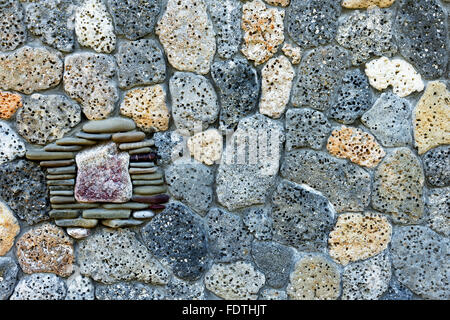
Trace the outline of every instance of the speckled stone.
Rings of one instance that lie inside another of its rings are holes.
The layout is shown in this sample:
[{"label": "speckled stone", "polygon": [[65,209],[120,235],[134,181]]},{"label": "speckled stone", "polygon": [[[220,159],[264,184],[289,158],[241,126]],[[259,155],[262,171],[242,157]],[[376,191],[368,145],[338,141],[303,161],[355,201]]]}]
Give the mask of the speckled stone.
[{"label": "speckled stone", "polygon": [[285,56],[287,56],[290,60],[292,64],[299,64],[301,60],[302,56],[302,52],[301,48],[291,43],[287,42],[286,41],[283,45],[282,50]]},{"label": "speckled stone", "polygon": [[223,139],[221,134],[218,130],[214,129],[208,129],[208,130],[201,132],[195,134],[188,139],[187,144],[190,153],[194,158],[194,159],[207,165],[212,165],[221,158],[223,146]]},{"label": "speckled stone", "polygon": [[77,104],[66,97],[62,95],[48,95],[34,94],[24,99],[24,106],[17,112],[16,123],[18,129],[18,133],[31,143],[43,145],[61,138],[81,121],[81,109]]},{"label": "speckled stone", "polygon": [[269,288],[265,288],[260,291],[259,300],[287,300],[288,297],[287,296],[286,291],[282,290],[275,289]]},{"label": "speckled stone", "polygon": [[8,257],[0,257],[0,300],[7,300],[12,293],[16,284],[17,280],[17,276],[19,271],[19,268],[16,262],[12,258]]},{"label": "speckled stone", "polygon": [[142,235],[145,243],[153,255],[166,264],[170,266],[174,274],[178,277],[189,280],[196,280],[206,271],[207,263],[207,248],[205,232],[201,223],[197,216],[186,206],[178,202],[172,202],[167,205],[165,209],[151,220],[142,230]]},{"label": "speckled stone", "polygon": [[135,301],[140,300],[161,300],[164,298],[164,294],[157,288],[152,287],[148,285],[140,283],[132,283],[123,282],[110,285],[98,285],[95,289],[95,296],[97,300],[131,300]]},{"label": "speckled stone", "polygon": [[23,8],[19,1],[15,0],[0,0],[0,51],[8,51],[13,50],[24,43],[25,43],[27,36],[26,28],[24,22],[24,15]]},{"label": "speckled stone", "polygon": [[43,273],[36,273],[31,275],[26,276],[21,279],[15,288],[10,300],[64,300],[67,290],[65,283],[63,279],[53,274]]},{"label": "speckled stone", "polygon": [[0,120],[0,164],[13,160],[18,157],[21,157],[25,155],[26,149],[24,142],[20,137],[10,126],[7,122]]},{"label": "speckled stone", "polygon": [[80,274],[78,268],[77,268],[74,274],[71,275],[66,281],[67,288],[67,292],[65,300],[94,300],[94,289],[95,291],[94,285],[90,278]]},{"label": "speckled stone", "polygon": [[116,69],[116,64],[113,58],[109,56],[96,54],[88,52],[83,52],[70,55],[65,57],[64,85],[64,89],[69,96],[81,104],[83,112],[89,120],[95,120],[107,118],[111,114],[118,99],[118,92],[115,84],[112,80],[115,75]]},{"label": "speckled stone", "polygon": [[424,169],[425,175],[427,180],[430,184],[435,186],[442,187],[450,185],[450,145],[435,148],[428,151],[422,158]]},{"label": "speckled stone", "polygon": [[396,0],[343,0],[342,2],[342,6],[346,8],[353,9],[363,9],[368,8],[374,5],[379,6],[377,7],[383,8],[391,6],[395,1]]},{"label": "speckled stone", "polygon": [[168,164],[183,156],[183,151],[185,147],[185,141],[187,138],[176,131],[168,131],[166,132],[156,132],[153,137],[158,153],[162,158],[158,160],[159,163],[167,165]]},{"label": "speckled stone", "polygon": [[428,213],[427,220],[427,225],[436,232],[440,233],[448,238],[450,235],[450,187],[444,187],[446,188],[433,189],[429,189],[427,195],[427,201],[426,205]]},{"label": "speckled stone", "polygon": [[18,109],[22,107],[22,99],[21,95],[8,92],[4,92],[0,91],[0,120],[7,120],[11,118],[15,113]]},{"label": "speckled stone", "polygon": [[175,68],[181,71],[189,71],[204,74],[208,73],[216,50],[215,33],[212,23],[207,13],[206,5],[203,0],[169,0],[165,11],[161,18],[158,22],[156,28],[156,32],[163,46],[170,64]]},{"label": "speckled stone", "polygon": [[14,243],[15,237],[20,233],[20,227],[17,220],[14,215],[12,211],[9,209],[7,205],[3,203],[0,198],[0,256],[3,256],[10,250]]},{"label": "speckled stone", "polygon": [[167,291],[166,299],[171,300],[205,300],[205,290],[204,286],[203,281],[195,282],[193,283],[184,281],[173,276],[172,278],[166,287]]},{"label": "speckled stone", "polygon": [[248,262],[239,261],[234,263],[228,264],[218,263],[220,264],[214,264],[205,276],[205,284],[206,288],[221,298],[228,300],[256,300],[258,292],[265,282],[265,275],[258,271]]},{"label": "speckled stone", "polygon": [[243,221],[245,227],[253,234],[256,239],[263,241],[272,239],[272,230],[273,220],[271,216],[271,209],[264,207],[254,207],[248,209],[244,212]]},{"label": "speckled stone", "polygon": [[413,293],[405,286],[400,283],[395,277],[396,276],[391,276],[391,280],[389,284],[389,286],[387,290],[379,300],[412,300],[413,298]]}]

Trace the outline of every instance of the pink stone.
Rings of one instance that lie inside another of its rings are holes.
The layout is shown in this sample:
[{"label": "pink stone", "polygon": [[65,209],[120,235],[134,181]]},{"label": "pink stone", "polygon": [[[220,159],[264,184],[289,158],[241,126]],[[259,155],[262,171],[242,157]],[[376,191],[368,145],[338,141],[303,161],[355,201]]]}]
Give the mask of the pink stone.
[{"label": "pink stone", "polygon": [[104,202],[123,203],[129,201],[132,196],[132,185],[130,176],[128,171],[129,163],[129,154],[125,152],[118,152],[115,142],[99,145],[88,149],[77,154],[76,159],[78,170],[75,188],[75,197],[78,202]]}]

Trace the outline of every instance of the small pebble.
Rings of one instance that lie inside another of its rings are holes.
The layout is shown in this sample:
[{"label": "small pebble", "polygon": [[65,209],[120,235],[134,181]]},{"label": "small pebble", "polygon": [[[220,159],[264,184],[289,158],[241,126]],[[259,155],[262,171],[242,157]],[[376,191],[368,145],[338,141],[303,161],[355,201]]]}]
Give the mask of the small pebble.
[{"label": "small pebble", "polygon": [[140,186],[142,187],[137,187],[133,189],[134,193],[144,195],[150,195],[163,193],[167,191],[167,187],[165,186]]},{"label": "small pebble", "polygon": [[96,209],[91,209],[89,210],[84,210],[82,214],[83,218],[88,219],[119,219],[124,218],[126,219],[130,217],[131,211],[129,210],[118,210]]},{"label": "small pebble", "polygon": [[117,143],[122,143],[137,142],[142,140],[145,139],[145,135],[146,136],[144,132],[136,131],[132,131],[130,132],[116,133],[112,135],[112,140]]}]

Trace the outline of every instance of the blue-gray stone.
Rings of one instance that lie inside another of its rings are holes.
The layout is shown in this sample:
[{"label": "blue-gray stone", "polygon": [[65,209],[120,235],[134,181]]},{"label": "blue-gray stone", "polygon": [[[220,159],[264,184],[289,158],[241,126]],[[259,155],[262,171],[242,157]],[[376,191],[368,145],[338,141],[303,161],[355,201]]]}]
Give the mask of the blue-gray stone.
[{"label": "blue-gray stone", "polygon": [[12,258],[8,257],[0,257],[0,300],[7,300],[13,291],[17,280],[17,276],[19,268],[17,264]]},{"label": "blue-gray stone", "polygon": [[35,274],[27,275],[21,279],[15,288],[10,300],[64,300],[67,290],[64,279],[59,277],[54,274],[46,273],[33,273]]},{"label": "blue-gray stone", "polygon": [[424,172],[427,179],[429,183],[435,186],[442,187],[450,185],[450,145],[440,146],[436,148],[430,150],[426,153],[422,157],[424,168]]},{"label": "blue-gray stone", "polygon": [[272,240],[272,227],[273,221],[271,215],[271,209],[264,207],[253,207],[255,208],[250,208],[244,211],[244,215],[243,220],[245,226],[254,237],[260,240]]},{"label": "blue-gray stone", "polygon": [[448,237],[450,236],[450,186],[443,188],[428,189],[427,196],[426,206],[428,214],[427,217],[427,225],[436,232]]},{"label": "blue-gray stone", "polygon": [[412,300],[413,298],[413,294],[407,287],[403,285],[393,276],[392,275],[389,285],[388,289],[384,295],[379,299],[382,300]]},{"label": "blue-gray stone", "polygon": [[26,42],[27,35],[26,28],[24,22],[24,14],[22,6],[18,0],[0,0],[0,51],[8,51],[16,49],[19,46]]},{"label": "blue-gray stone", "polygon": [[116,284],[108,285],[97,285],[95,289],[95,295],[96,299],[101,300],[160,300],[164,299],[164,295],[160,289],[142,283],[128,282],[121,282]]},{"label": "blue-gray stone", "polygon": [[155,145],[157,149],[157,154],[161,157],[158,161],[159,164],[166,165],[179,158],[183,157],[184,152],[188,152],[187,147],[185,141],[189,137],[184,137],[184,136],[175,131],[166,131],[164,132],[158,132],[154,133],[153,138]]},{"label": "blue-gray stone", "polygon": [[167,284],[166,289],[167,294],[166,297],[167,300],[205,300],[205,289],[203,281],[194,282],[190,282],[184,281],[175,277],[172,277],[171,281]]}]

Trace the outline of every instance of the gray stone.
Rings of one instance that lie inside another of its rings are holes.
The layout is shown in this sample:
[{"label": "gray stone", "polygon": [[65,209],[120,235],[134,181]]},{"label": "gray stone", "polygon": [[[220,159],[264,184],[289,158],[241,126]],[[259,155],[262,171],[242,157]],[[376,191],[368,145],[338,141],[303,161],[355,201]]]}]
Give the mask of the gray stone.
[{"label": "gray stone", "polygon": [[286,153],[284,161],[281,170],[281,175],[285,178],[298,183],[304,183],[321,192],[326,196],[333,205],[337,212],[350,211],[362,211],[369,204],[370,196],[371,179],[369,173],[360,167],[347,161],[333,157],[327,153],[316,151],[301,149],[303,150],[294,150]]},{"label": "gray stone", "polygon": [[392,276],[387,290],[384,295],[379,299],[382,300],[412,300],[413,298],[413,294],[408,288],[403,285],[393,276]]},{"label": "gray stone", "polygon": [[159,155],[161,157],[157,162],[163,165],[167,165],[171,163],[177,159],[183,157],[183,150],[187,150],[186,142],[187,138],[175,131],[167,131],[165,132],[157,132],[153,135],[153,139]]},{"label": "gray stone", "polygon": [[300,46],[304,48],[313,47],[326,44],[332,41],[336,33],[338,25],[338,18],[341,11],[341,6],[338,1],[330,0],[291,0],[290,6],[286,9],[286,23],[288,33],[295,42]]},{"label": "gray stone", "polygon": [[252,237],[245,229],[241,218],[237,215],[218,208],[212,208],[205,218],[205,224],[207,233],[208,249],[215,261],[220,262],[232,262],[238,260],[246,260],[249,256]]},{"label": "gray stone", "polygon": [[116,117],[110,118],[104,120],[90,121],[83,125],[83,130],[90,133],[97,133],[106,132],[111,133],[125,131],[130,131],[135,129],[136,125],[133,120],[127,118]]},{"label": "gray stone", "polygon": [[421,74],[428,78],[437,78],[444,74],[448,59],[448,27],[446,24],[446,16],[445,11],[437,0],[401,0],[399,6],[396,17],[395,26],[395,34],[400,53],[407,59],[412,62]]},{"label": "gray stone", "polygon": [[257,72],[250,64],[247,60],[240,58],[234,58],[226,61],[218,61],[213,64],[211,68],[211,74],[214,81],[219,90],[221,106],[220,122],[219,125],[221,130],[231,130],[235,128],[240,119],[250,114],[257,106],[260,88],[260,81],[258,78]]},{"label": "gray stone", "polygon": [[95,296],[97,300],[162,300],[164,297],[164,293],[162,293],[160,289],[152,287],[148,285],[140,283],[134,283],[122,282],[117,284],[107,285],[98,285],[95,289]]},{"label": "gray stone", "polygon": [[203,215],[207,212],[213,199],[213,192],[212,185],[214,181],[214,177],[213,170],[205,165],[195,161],[184,161],[181,160],[177,161],[165,170],[165,179],[170,193],[177,199],[186,203],[191,208]]},{"label": "gray stone", "polygon": [[21,279],[15,288],[10,300],[64,300],[67,292],[67,289],[63,279],[54,274],[44,273],[35,273],[31,275],[28,275]]},{"label": "gray stone", "polygon": [[244,213],[243,221],[246,228],[253,234],[255,238],[263,241],[272,239],[272,227],[273,221],[271,215],[271,209],[263,207],[248,208]]},{"label": "gray stone", "polygon": [[266,288],[266,289],[261,290],[259,298],[259,300],[287,300],[288,297],[287,296],[286,292],[283,290],[279,290],[270,288]]},{"label": "gray stone", "polygon": [[95,291],[94,285],[89,277],[84,276],[80,274],[78,268],[75,273],[69,277],[66,281],[67,289],[67,294],[64,300],[94,300],[94,289]]},{"label": "gray stone", "polygon": [[161,2],[157,0],[108,0],[109,10],[113,18],[115,25],[115,31],[118,35],[122,35],[131,40],[135,40],[142,37],[151,32],[153,32],[158,15],[161,9]]},{"label": "gray stone", "polygon": [[189,280],[196,280],[206,271],[207,263],[207,251],[206,236],[201,222],[198,218],[189,208],[178,202],[168,203],[165,209],[151,220],[142,230],[142,235],[145,243],[153,255],[172,268],[173,273],[178,277]]},{"label": "gray stone", "polygon": [[0,257],[0,300],[7,300],[13,291],[17,281],[17,276],[19,269],[18,265],[12,258],[8,257]]},{"label": "gray stone", "polygon": [[275,288],[280,288],[287,284],[289,277],[289,273],[293,265],[293,250],[290,248],[274,242],[260,242],[254,241],[252,245],[252,256],[259,270],[260,270],[266,275],[266,284]]},{"label": "gray stone", "polygon": [[331,125],[323,113],[307,108],[301,108],[299,109],[289,109],[286,113],[286,150],[289,151],[295,148],[308,147],[315,149],[321,149],[331,131]]},{"label": "gray stone", "polygon": [[179,279],[173,276],[171,280],[166,286],[167,294],[166,298],[169,300],[205,300],[205,289],[202,281],[191,283],[193,282],[187,282]]},{"label": "gray stone", "polygon": [[437,299],[448,300],[450,297],[449,285],[450,273],[450,267],[448,259],[450,240],[435,233],[426,227],[422,226],[405,226],[399,227],[395,230],[391,243],[392,262],[395,269],[395,274],[400,282],[415,293],[426,299]]},{"label": "gray stone", "polygon": [[122,88],[130,88],[139,85],[149,85],[163,82],[166,77],[166,67],[163,53],[156,41],[149,39],[143,39],[141,40],[126,42],[121,42],[118,47],[118,51],[115,55],[118,67],[118,76],[119,86]]},{"label": "gray stone", "polygon": [[382,145],[388,147],[397,147],[411,144],[412,140],[411,127],[411,106],[408,100],[402,98],[391,92],[385,92],[379,97],[375,103],[369,110],[365,112],[361,118],[361,122],[371,131]]},{"label": "gray stone", "polygon": [[0,0],[0,51],[8,51],[13,50],[25,42],[27,37],[26,28],[24,22],[24,15],[22,6],[18,0]]},{"label": "gray stone", "polygon": [[18,157],[25,155],[26,149],[24,141],[20,137],[10,126],[7,122],[0,120],[0,164],[13,160]]},{"label": "gray stone", "polygon": [[430,150],[424,154],[422,159],[423,161],[425,175],[429,183],[435,186],[442,187],[450,185],[450,145],[442,146]]},{"label": "gray stone", "polygon": [[427,221],[428,226],[436,232],[440,233],[448,238],[450,235],[450,187],[444,187],[446,188],[434,189],[430,189],[428,190],[426,207],[428,212]]},{"label": "gray stone", "polygon": [[326,197],[319,192],[305,185],[300,185],[283,179],[278,186],[272,197],[273,209],[272,213],[273,217],[273,239],[283,244],[296,247],[300,249],[309,251],[321,249],[326,247],[328,234],[331,230],[334,223],[336,212]]}]

